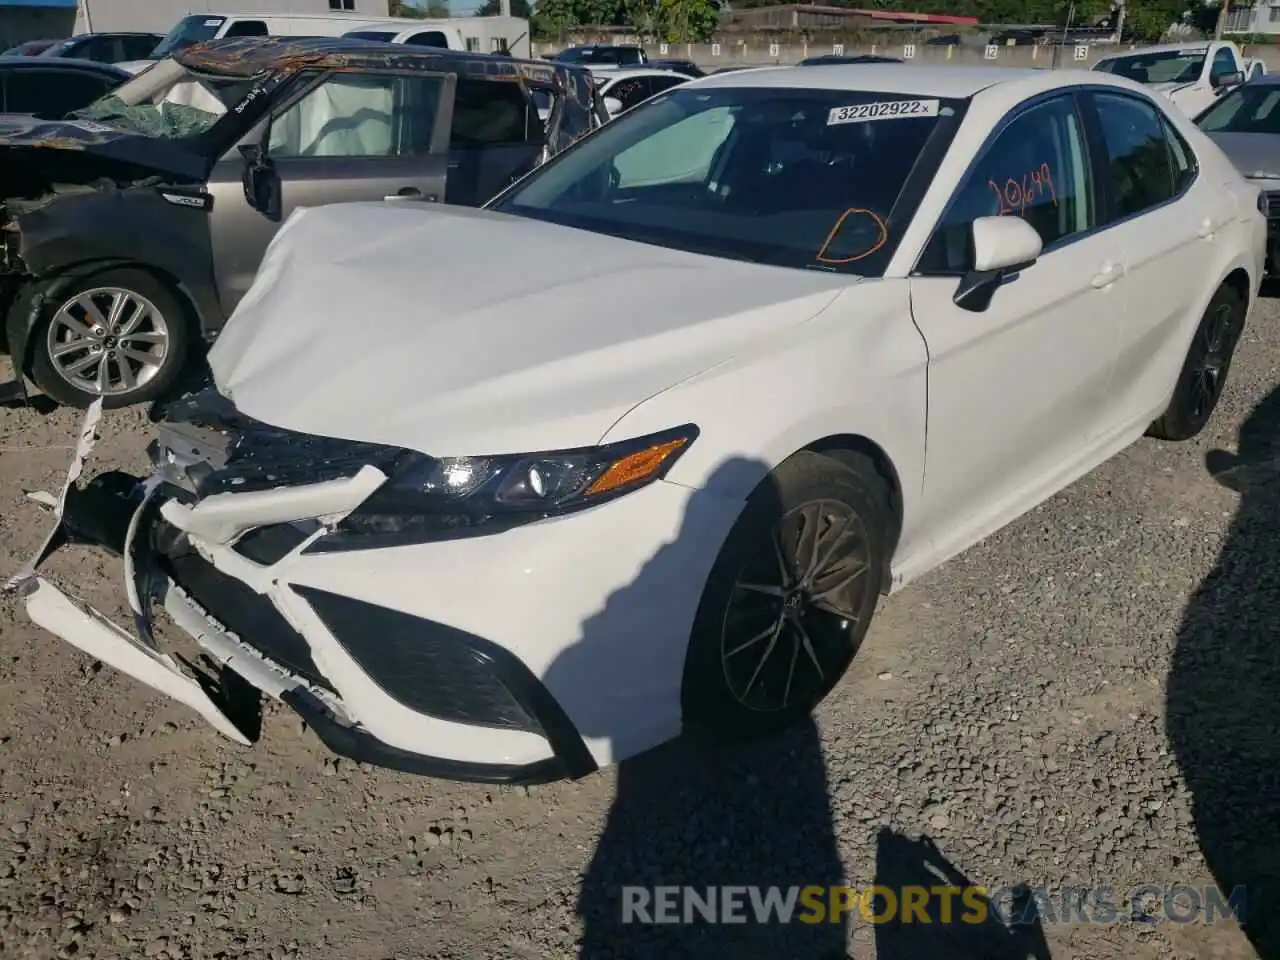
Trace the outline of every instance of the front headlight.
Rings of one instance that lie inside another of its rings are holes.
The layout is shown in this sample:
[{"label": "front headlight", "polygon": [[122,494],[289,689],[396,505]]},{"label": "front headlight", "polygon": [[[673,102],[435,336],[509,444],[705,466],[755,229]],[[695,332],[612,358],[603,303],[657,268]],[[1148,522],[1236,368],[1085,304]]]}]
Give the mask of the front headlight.
[{"label": "front headlight", "polygon": [[629,493],[665,476],[697,436],[697,427],[688,425],[657,434],[597,447],[515,455],[439,458],[412,454],[399,463],[387,481],[336,527],[330,547],[371,537],[413,540],[436,535],[459,535],[479,527],[499,529],[592,506]]}]

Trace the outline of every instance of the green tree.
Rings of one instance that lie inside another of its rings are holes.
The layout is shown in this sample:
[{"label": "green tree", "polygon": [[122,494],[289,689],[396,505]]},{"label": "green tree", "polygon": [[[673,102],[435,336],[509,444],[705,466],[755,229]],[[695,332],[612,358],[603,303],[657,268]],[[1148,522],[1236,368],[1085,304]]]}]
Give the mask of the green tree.
[{"label": "green tree", "polygon": [[719,13],[717,5],[711,0],[657,0],[655,32],[670,42],[703,42],[710,38],[717,25]]}]

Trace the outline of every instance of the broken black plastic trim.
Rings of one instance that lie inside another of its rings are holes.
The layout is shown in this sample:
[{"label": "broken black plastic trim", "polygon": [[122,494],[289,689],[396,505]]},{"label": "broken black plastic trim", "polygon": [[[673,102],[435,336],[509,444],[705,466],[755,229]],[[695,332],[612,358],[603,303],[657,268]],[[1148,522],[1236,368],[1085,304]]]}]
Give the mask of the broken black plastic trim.
[{"label": "broken black plastic trim", "polygon": [[590,769],[576,770],[558,756],[525,765],[478,763],[416,754],[388,745],[362,730],[339,722],[316,700],[302,691],[285,691],[280,698],[301,716],[332,753],[350,760],[414,775],[454,781],[491,784],[538,785],[569,779],[579,779],[595,771],[594,760]]}]

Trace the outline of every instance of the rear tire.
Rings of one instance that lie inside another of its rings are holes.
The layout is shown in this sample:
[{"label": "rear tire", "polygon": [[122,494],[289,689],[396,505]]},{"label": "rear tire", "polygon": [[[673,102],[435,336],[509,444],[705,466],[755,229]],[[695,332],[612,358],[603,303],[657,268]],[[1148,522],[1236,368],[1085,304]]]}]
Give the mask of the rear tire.
[{"label": "rear tire", "polygon": [[181,375],[189,349],[189,324],[186,311],[175,291],[151,274],[139,269],[106,270],[77,281],[53,303],[31,333],[31,375],[43,392],[58,403],[84,409],[101,395],[104,408],[113,409],[153,400],[167,393]]},{"label": "rear tire", "polygon": [[1207,424],[1221,397],[1237,343],[1242,332],[1245,318],[1245,303],[1234,289],[1225,285],[1218,289],[1208,306],[1197,329],[1180,373],[1169,405],[1161,416],[1147,430],[1147,436],[1168,441],[1185,441],[1198,435]]},{"label": "rear tire", "polygon": [[780,465],[753,493],[715,560],[697,612],[684,668],[682,704],[686,729],[722,740],[750,739],[778,731],[804,719],[832,690],[848,668],[865,635],[880,595],[892,522],[889,486],[866,457],[851,457],[847,465],[820,453],[801,451]]}]

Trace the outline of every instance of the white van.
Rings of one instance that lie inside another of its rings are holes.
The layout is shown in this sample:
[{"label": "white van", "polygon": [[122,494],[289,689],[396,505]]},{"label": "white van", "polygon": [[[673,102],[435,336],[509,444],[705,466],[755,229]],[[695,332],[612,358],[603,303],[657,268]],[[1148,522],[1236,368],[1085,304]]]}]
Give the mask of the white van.
[{"label": "white van", "polygon": [[462,51],[467,49],[461,30],[445,21],[424,21],[417,21],[412,28],[404,28],[400,22],[387,21],[353,30],[343,34],[344,38],[433,47]]},{"label": "white van", "polygon": [[335,12],[322,14],[240,13],[234,14],[194,13],[181,18],[145,60],[124,62],[116,65],[136,74],[181,48],[216,39],[261,36],[283,37],[294,36],[324,36],[339,37],[350,32],[378,25],[397,24],[404,30],[421,21],[410,18],[373,18],[359,14]]},{"label": "white van", "polygon": [[406,22],[404,18],[388,20],[370,27],[363,27],[344,33],[345,37],[396,43],[443,47],[464,51],[484,53],[508,53],[518,59],[530,59],[529,22],[524,18],[495,16],[473,16],[456,18],[415,20]]}]

